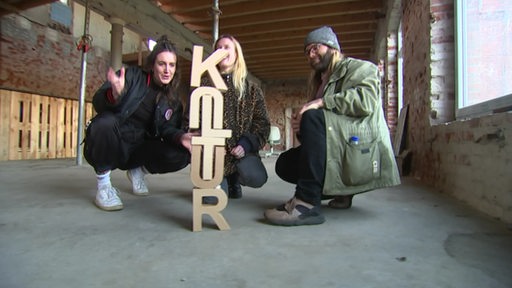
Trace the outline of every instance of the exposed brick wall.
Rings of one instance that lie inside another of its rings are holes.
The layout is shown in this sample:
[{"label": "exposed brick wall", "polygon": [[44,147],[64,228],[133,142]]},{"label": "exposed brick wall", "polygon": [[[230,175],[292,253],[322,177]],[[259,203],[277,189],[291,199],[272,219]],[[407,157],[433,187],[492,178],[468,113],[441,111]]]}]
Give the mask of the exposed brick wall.
[{"label": "exposed brick wall", "polygon": [[412,150],[412,171],[413,175],[442,192],[452,195],[483,212],[512,224],[512,178],[509,173],[512,169],[512,113],[504,113],[481,117],[466,121],[452,121],[455,109],[454,66],[453,0],[412,0],[403,2],[403,36],[404,80],[403,84],[404,100],[409,106],[408,128],[406,132],[407,148]]},{"label": "exposed brick wall", "polygon": [[397,77],[397,55],[398,51],[397,42],[397,36],[396,32],[389,32],[386,40],[387,56],[384,62],[384,79],[382,80],[383,84],[383,102],[386,119],[392,139],[396,133],[396,129],[399,111],[398,110]]},{"label": "exposed brick wall", "polygon": [[[432,129],[433,139],[430,152],[436,177],[428,181],[435,187],[444,193],[450,194],[464,201],[470,205],[487,214],[512,224],[512,142],[512,113],[502,113],[496,115],[481,117],[466,121],[459,121],[453,122],[448,125],[438,125]],[[420,175],[425,170],[419,169]]]},{"label": "exposed brick wall", "polygon": [[306,91],[306,82],[303,80],[298,80],[296,81],[275,81],[267,83],[263,86],[267,106],[272,125],[278,126],[280,129],[282,139],[281,144],[276,146],[276,150],[284,150],[286,144],[284,141],[286,133],[285,127],[286,125],[286,119],[285,110],[290,107],[295,108],[300,107],[307,102]]},{"label": "exposed brick wall", "polygon": [[430,122],[433,124],[442,124],[455,119],[455,73],[450,71],[455,71],[454,38],[454,19],[453,0],[438,0],[436,1],[431,1],[431,22],[431,61],[430,65],[431,69],[431,92],[430,99],[431,103]]},{"label": "exposed brick wall", "polygon": [[[1,23],[0,56],[1,61],[0,70],[0,88],[50,96],[73,99],[78,99],[80,94],[81,59],[81,52],[76,49],[74,40],[72,36],[28,20],[16,14],[11,14],[0,18]],[[110,60],[109,54],[103,51],[95,51],[94,49],[87,53],[86,88],[86,100],[90,100],[96,89],[105,81],[107,68]],[[103,55],[97,58],[96,54]]]},{"label": "exposed brick wall", "polygon": [[434,179],[434,169],[433,164],[436,162],[431,157],[430,144],[431,140],[430,129],[430,59],[430,9],[428,0],[412,0],[404,2],[403,7],[402,25],[403,45],[402,49],[403,55],[403,95],[404,105],[409,105],[408,118],[408,128],[406,132],[406,147],[413,150],[412,162],[411,169],[414,174],[423,178]]}]

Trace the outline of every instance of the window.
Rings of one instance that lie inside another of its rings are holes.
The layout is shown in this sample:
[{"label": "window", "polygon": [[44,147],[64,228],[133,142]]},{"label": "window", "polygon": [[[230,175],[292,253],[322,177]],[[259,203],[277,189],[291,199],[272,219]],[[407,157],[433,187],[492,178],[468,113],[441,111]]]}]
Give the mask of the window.
[{"label": "window", "polygon": [[479,116],[503,111],[512,110],[512,53],[508,52],[512,50],[512,1],[465,0],[455,1],[456,20],[457,84],[457,108],[456,115],[457,119]]},{"label": "window", "polygon": [[71,26],[73,17],[71,7],[66,4],[66,1],[62,2],[54,2],[50,4],[50,21],[49,26],[57,30],[67,33],[71,33]]},{"label": "window", "polygon": [[402,20],[400,20],[397,36],[397,81],[398,103],[398,112],[399,110],[400,112],[403,107],[403,52],[402,50],[403,46],[402,24]]}]

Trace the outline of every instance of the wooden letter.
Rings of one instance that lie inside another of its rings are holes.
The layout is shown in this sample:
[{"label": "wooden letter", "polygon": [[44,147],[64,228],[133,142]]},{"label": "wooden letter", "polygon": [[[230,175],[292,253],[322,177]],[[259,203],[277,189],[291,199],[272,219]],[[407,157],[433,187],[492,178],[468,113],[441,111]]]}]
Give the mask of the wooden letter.
[{"label": "wooden letter", "polygon": [[191,87],[199,87],[202,74],[207,70],[210,78],[214,84],[216,88],[222,91],[226,91],[227,87],[219,72],[216,67],[219,62],[227,56],[228,52],[223,49],[218,49],[212,54],[202,63],[203,50],[203,46],[194,46],[191,73]]},{"label": "wooden letter", "polygon": [[[203,49],[199,46],[194,46],[191,76],[191,86],[196,87],[200,85],[200,79],[203,72],[208,71],[210,78],[216,87],[198,87],[191,93],[189,117],[191,129],[200,129],[201,136],[192,136],[191,179],[195,187],[193,191],[193,231],[201,231],[202,225],[202,214],[208,214],[213,219],[220,230],[230,230],[229,225],[220,212],[227,206],[227,197],[226,192],[217,187],[222,181],[224,174],[225,140],[231,136],[231,130],[223,128],[223,96],[218,89],[226,91],[227,87],[216,66],[228,53],[220,48],[203,62],[201,62]],[[202,198],[208,196],[215,197],[219,200],[216,205],[202,205]]]},{"label": "wooden letter", "polygon": [[[193,230],[194,232],[202,230],[202,215],[206,214],[210,215],[217,225],[220,230],[229,230],[230,228],[228,224],[225,219],[220,212],[227,206],[227,196],[225,192],[221,189],[193,189]],[[217,197],[218,201],[216,205],[202,205],[202,198],[205,196],[212,196]]]}]

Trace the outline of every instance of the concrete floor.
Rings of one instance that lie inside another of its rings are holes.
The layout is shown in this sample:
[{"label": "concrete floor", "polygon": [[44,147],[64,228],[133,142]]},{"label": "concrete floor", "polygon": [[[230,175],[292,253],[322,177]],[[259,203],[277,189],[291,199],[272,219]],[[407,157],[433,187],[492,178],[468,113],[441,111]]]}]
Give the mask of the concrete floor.
[{"label": "concrete floor", "polygon": [[276,206],[291,197],[293,186],[280,181],[273,172],[275,157],[264,159],[269,171],[269,182],[258,190],[246,188],[242,199],[230,201],[223,214],[231,227],[230,231],[220,231],[209,216],[204,216],[203,231],[192,232],[191,184],[188,169],[172,174],[148,176],[149,197],[137,197],[129,194],[130,186],[123,171],[113,171],[112,181],[120,190],[126,209],[116,212],[102,212],[92,204],[96,185],[92,168],[86,164],[77,167],[74,159],[0,162],[0,287],[53,287],[277,287],[439,287],[484,288],[512,287],[512,233],[509,226],[478,213],[463,204],[420,184],[413,178],[404,178],[402,186],[370,192],[355,197],[353,209],[340,211],[324,208],[327,220],[323,225],[303,227],[280,227],[263,224],[262,217],[264,209]]}]

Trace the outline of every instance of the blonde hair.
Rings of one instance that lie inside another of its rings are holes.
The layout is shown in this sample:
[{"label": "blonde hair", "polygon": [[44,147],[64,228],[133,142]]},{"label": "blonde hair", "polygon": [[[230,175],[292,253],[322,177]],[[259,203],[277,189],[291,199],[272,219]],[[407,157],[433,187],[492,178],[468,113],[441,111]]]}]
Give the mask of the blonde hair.
[{"label": "blonde hair", "polygon": [[214,42],[214,50],[220,40],[225,38],[230,40],[234,43],[237,56],[232,72],[233,82],[235,89],[238,94],[238,98],[241,99],[243,96],[247,87],[246,88],[245,82],[248,74],[246,65],[241,46],[238,40],[230,35],[226,34],[221,36]]},{"label": "blonde hair", "polygon": [[[317,91],[322,82],[322,72],[320,71],[313,70],[310,75],[308,85],[307,94],[310,100],[314,99],[316,97]],[[338,49],[328,48],[332,53],[331,60],[325,72],[326,74],[330,76],[334,70],[335,66],[339,61],[343,59],[343,55]]]}]

